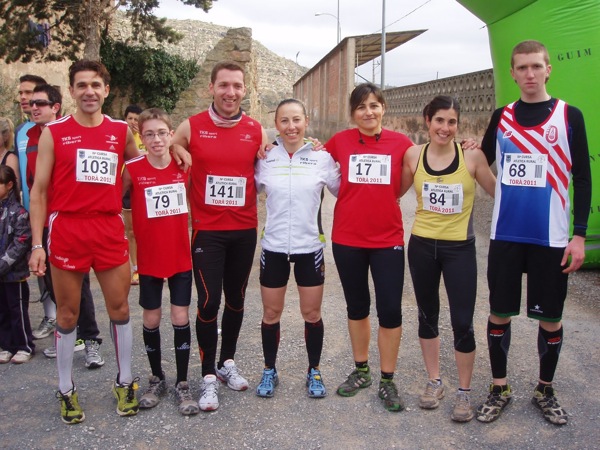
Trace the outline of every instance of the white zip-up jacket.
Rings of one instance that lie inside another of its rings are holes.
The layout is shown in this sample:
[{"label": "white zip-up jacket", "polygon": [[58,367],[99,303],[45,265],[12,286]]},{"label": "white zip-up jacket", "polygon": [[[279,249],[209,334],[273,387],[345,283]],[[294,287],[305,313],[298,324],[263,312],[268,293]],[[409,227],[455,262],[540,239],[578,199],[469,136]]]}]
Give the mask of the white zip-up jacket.
[{"label": "white zip-up jacket", "polygon": [[289,254],[305,254],[317,251],[326,245],[321,225],[320,210],[323,189],[325,185],[333,195],[337,196],[340,183],[340,172],[332,157],[325,151],[313,151],[312,143],[308,143],[295,152],[291,157],[284,147],[282,141],[278,138],[278,145],[269,150],[265,159],[257,161],[255,175],[256,188],[258,192],[265,191],[267,195],[266,202],[267,217],[261,240],[262,248],[269,251]]}]

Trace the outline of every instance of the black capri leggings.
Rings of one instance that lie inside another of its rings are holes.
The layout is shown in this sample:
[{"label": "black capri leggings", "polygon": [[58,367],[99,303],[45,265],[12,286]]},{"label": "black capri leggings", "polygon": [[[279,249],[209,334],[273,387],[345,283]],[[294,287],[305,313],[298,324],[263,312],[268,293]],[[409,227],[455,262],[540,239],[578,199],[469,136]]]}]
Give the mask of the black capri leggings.
[{"label": "black capri leggings", "polygon": [[375,290],[376,306],[379,324],[383,328],[396,328],[402,325],[402,299],[404,275],[404,248],[399,246],[384,248],[367,248],[353,247],[332,243],[332,249],[334,258],[342,285],[347,306],[348,320],[361,320],[369,316],[370,310],[370,295],[368,281],[368,273],[370,268]]},{"label": "black capri leggings", "polygon": [[438,325],[440,306],[439,290],[441,274],[443,274],[450,309],[451,323],[454,335],[454,348],[458,351],[464,353],[472,352],[476,348],[473,326],[473,318],[476,298],[477,276],[475,245],[475,237],[464,241],[449,241],[429,239],[411,235],[407,252],[409,266],[419,310],[419,323],[418,336],[423,339],[432,339],[439,335]]}]

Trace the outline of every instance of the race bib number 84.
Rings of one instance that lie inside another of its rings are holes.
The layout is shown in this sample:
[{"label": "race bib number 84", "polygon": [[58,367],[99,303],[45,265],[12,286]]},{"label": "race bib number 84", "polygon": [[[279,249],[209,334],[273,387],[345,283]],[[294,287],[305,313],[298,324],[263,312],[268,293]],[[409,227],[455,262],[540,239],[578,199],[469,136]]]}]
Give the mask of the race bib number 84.
[{"label": "race bib number 84", "polygon": [[100,150],[82,149],[78,149],[76,163],[76,181],[81,182],[109,184],[114,185],[116,182],[116,176],[118,161],[118,156],[116,153]]},{"label": "race bib number 84", "polygon": [[441,214],[457,214],[462,212],[463,198],[463,184],[442,184],[423,182],[422,193],[423,210],[425,210]]}]

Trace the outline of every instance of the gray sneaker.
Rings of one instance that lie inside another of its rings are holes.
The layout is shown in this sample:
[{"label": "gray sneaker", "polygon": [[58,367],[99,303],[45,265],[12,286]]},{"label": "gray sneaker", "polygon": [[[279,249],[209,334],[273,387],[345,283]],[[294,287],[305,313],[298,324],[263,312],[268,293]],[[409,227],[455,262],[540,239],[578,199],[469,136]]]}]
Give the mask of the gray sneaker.
[{"label": "gray sneaker", "polygon": [[468,392],[462,391],[458,391],[456,395],[455,401],[451,415],[451,420],[458,422],[468,422],[472,420],[474,416],[474,412],[470,402],[469,396]]},{"label": "gray sneaker", "polygon": [[423,394],[419,396],[419,404],[420,408],[427,409],[436,409],[439,405],[439,400],[444,397],[444,386],[441,382],[438,385],[434,380],[429,380],[427,383]]},{"label": "gray sneaker", "polygon": [[91,369],[98,368],[104,365],[105,362],[102,357],[99,351],[100,344],[94,340],[85,340],[85,367]]},{"label": "gray sneaker", "polygon": [[152,408],[156,406],[160,401],[160,396],[166,392],[167,388],[166,379],[161,379],[153,374],[149,379],[149,383],[148,387],[142,396],[139,401],[139,407],[145,409]]},{"label": "gray sneaker", "polygon": [[177,385],[175,389],[175,394],[178,400],[179,404],[178,408],[179,412],[183,415],[193,415],[198,414],[200,410],[199,407],[198,402],[194,401],[190,391],[189,385],[187,381],[180,381]]},{"label": "gray sneaker", "polygon": [[45,316],[42,320],[40,324],[37,329],[33,330],[32,335],[34,339],[42,339],[46,337],[51,335],[54,331],[56,326],[56,319],[52,319]]},{"label": "gray sneaker", "polygon": [[43,354],[48,358],[50,358],[52,359],[57,357],[57,351],[55,346],[51,346],[43,350]]}]

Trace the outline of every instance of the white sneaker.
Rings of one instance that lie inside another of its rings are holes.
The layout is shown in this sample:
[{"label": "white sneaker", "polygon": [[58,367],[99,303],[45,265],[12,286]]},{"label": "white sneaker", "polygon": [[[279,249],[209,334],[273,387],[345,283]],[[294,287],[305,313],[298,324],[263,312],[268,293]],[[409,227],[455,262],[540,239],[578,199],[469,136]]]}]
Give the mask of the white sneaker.
[{"label": "white sneaker", "polygon": [[13,355],[10,351],[0,351],[0,364],[5,364],[10,362]]},{"label": "white sneaker", "polygon": [[201,385],[200,390],[199,406],[202,411],[211,411],[215,410],[219,407],[218,394],[219,382],[215,375],[210,374],[205,376]]},{"label": "white sneaker", "polygon": [[23,350],[19,350],[11,359],[10,361],[14,364],[20,364],[24,363],[28,361],[32,358],[32,354],[29,352]]},{"label": "white sneaker", "polygon": [[239,391],[243,391],[248,389],[248,384],[247,380],[240,375],[234,361],[231,359],[229,359],[224,362],[222,369],[216,369],[216,374],[219,379],[220,380],[225,383],[226,382],[228,387],[234,390]]}]

